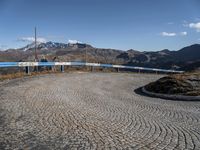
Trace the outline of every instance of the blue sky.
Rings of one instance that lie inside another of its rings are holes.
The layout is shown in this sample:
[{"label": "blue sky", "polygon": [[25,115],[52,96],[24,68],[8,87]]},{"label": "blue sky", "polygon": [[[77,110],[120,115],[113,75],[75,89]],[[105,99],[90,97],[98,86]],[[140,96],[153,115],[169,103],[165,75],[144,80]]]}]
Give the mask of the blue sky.
[{"label": "blue sky", "polygon": [[134,49],[144,51],[152,51],[161,50],[166,48],[172,50],[177,50],[185,46],[200,42],[200,0],[0,0],[0,49],[15,48],[23,46],[31,42],[34,32],[34,26],[37,26],[39,36],[41,41],[54,41],[67,43],[70,40],[77,40],[101,48],[114,48],[123,50]]}]

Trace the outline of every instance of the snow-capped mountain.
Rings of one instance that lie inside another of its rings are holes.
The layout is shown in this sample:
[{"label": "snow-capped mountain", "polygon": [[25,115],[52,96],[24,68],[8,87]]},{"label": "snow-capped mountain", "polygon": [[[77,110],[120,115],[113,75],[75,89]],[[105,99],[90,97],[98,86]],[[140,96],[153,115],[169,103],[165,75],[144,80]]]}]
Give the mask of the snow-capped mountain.
[{"label": "snow-capped mountain", "polygon": [[[30,44],[29,44],[22,48],[20,48],[24,51],[28,51],[26,50],[33,49],[35,47],[35,43],[34,42]],[[37,42],[37,45],[42,44],[39,42]]]},{"label": "snow-capped mountain", "polygon": [[63,43],[53,42],[49,41],[51,42],[42,43],[37,46],[39,48],[48,48],[46,49],[51,48],[59,48],[59,49],[63,48],[67,48],[68,46],[68,44]]},{"label": "snow-capped mountain", "polygon": [[[37,42],[37,48],[40,49],[44,49],[42,50],[53,48],[63,49],[68,47],[68,44],[63,43],[53,42],[50,41],[50,42],[43,43],[39,42]],[[29,44],[22,48],[23,52],[24,51],[30,50],[35,48],[35,43],[34,42],[30,44]]]}]

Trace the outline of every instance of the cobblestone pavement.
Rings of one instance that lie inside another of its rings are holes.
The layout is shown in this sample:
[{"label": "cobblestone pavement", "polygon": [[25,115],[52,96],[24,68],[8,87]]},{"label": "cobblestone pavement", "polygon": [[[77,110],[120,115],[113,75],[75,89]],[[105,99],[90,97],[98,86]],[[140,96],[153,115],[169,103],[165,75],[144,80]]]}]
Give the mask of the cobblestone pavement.
[{"label": "cobblestone pavement", "polygon": [[29,78],[25,79],[13,80],[5,84],[0,86],[0,149],[39,149],[43,150],[48,149],[125,149],[191,149],[200,149],[200,102],[189,102],[173,101],[147,97],[135,94],[134,89],[157,79],[162,76],[135,74],[107,73],[69,73],[71,74],[49,75]]}]

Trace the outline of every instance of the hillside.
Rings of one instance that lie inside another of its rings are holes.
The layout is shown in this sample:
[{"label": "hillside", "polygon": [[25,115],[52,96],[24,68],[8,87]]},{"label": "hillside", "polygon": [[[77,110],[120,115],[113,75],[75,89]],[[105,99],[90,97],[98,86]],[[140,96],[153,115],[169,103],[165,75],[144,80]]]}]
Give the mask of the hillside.
[{"label": "hillside", "polygon": [[[132,65],[149,67],[169,69],[173,69],[194,70],[199,68],[200,56],[200,45],[198,44],[192,45],[181,49],[177,51],[171,51],[167,49],[155,52],[144,52],[132,49],[125,51],[113,49],[108,49],[96,48],[90,45],[77,43],[75,44],[68,44],[52,42],[45,43],[38,43],[37,54],[40,59],[44,54],[50,62],[53,58],[57,57],[57,61],[85,61],[85,55],[87,52],[87,61],[89,62],[106,63],[119,64]],[[0,61],[34,61],[34,44],[30,44],[20,49],[11,49],[4,51],[0,51]]]}]

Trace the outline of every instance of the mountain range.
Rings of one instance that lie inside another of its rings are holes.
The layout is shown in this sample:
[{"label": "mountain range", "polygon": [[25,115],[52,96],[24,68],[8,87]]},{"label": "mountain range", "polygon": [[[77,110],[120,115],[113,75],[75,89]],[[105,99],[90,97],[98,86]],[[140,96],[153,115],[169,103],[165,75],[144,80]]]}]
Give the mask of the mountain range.
[{"label": "mountain range", "polygon": [[[56,57],[56,61],[85,61],[87,58],[87,62],[104,63],[119,64],[136,66],[149,67],[160,68],[165,69],[188,70],[192,70],[200,68],[200,44],[196,44],[188,46],[176,51],[171,51],[167,49],[155,52],[134,50],[132,49],[126,51],[114,49],[96,48],[88,44],[78,43],[67,43],[69,44],[54,42],[48,42],[44,43],[37,43],[37,54],[40,59],[42,56],[46,56],[47,60],[52,61]],[[34,48],[36,44],[32,43],[24,47],[17,49],[9,49],[4,51],[0,51],[0,61],[34,61]]]}]

